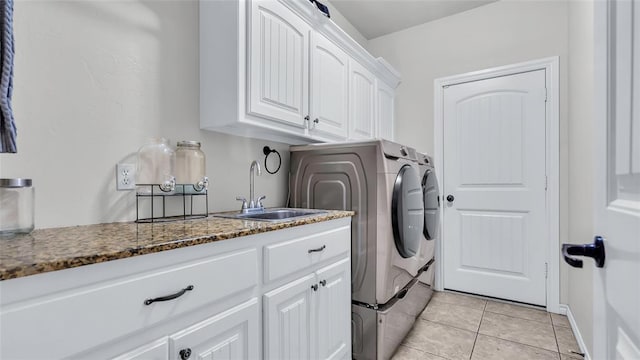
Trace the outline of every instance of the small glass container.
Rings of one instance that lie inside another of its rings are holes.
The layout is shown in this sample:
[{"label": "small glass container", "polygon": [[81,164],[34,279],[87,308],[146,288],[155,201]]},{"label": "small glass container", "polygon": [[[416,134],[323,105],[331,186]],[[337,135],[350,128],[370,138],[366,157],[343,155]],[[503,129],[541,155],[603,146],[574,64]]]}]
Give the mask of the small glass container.
[{"label": "small glass container", "polygon": [[176,184],[191,184],[196,191],[202,191],[207,186],[206,169],[206,158],[204,153],[201,149],[201,143],[196,141],[180,141],[177,143],[176,158]]},{"label": "small glass container", "polygon": [[16,178],[12,179],[4,178],[0,180],[0,236],[6,236],[24,233],[30,233],[34,228],[34,212],[35,192],[31,179]]},{"label": "small glass container", "polygon": [[[162,191],[169,193],[174,191],[175,187],[175,161],[176,157],[175,152],[169,144],[168,138],[151,138],[149,142],[140,148],[137,154],[136,184],[141,185],[149,184],[158,185]],[[138,186],[138,193],[147,193],[151,192],[151,187],[145,186]]]}]

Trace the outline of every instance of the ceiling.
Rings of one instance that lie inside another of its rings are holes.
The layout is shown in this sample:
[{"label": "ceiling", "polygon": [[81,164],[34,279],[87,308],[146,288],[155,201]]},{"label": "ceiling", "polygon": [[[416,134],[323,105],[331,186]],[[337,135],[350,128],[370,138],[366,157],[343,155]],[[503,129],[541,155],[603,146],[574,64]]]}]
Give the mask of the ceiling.
[{"label": "ceiling", "polygon": [[497,0],[330,0],[331,4],[368,40],[374,38],[408,28],[417,25],[462,12],[496,1]]}]

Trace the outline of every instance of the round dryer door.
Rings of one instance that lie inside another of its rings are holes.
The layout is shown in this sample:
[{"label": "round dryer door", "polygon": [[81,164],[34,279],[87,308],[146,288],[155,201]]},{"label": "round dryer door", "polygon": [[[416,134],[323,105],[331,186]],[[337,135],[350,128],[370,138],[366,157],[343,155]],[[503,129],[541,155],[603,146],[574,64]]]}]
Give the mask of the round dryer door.
[{"label": "round dryer door", "polygon": [[402,257],[407,258],[414,256],[419,251],[421,236],[421,232],[424,225],[422,191],[418,174],[415,168],[405,164],[400,170],[394,184],[392,199],[392,221],[393,233],[397,249]]},{"label": "round dryer door", "polygon": [[424,175],[422,182],[424,209],[424,225],[423,234],[427,240],[432,240],[436,238],[439,226],[440,209],[439,190],[437,180],[433,169],[427,169]]}]

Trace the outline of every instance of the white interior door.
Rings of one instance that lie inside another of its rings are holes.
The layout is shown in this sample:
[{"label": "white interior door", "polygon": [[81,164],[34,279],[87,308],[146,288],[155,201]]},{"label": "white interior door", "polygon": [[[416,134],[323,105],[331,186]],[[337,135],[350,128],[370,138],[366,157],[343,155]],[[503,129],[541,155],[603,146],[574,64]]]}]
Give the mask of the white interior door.
[{"label": "white interior door", "polygon": [[444,121],[443,199],[444,215],[443,220],[444,288],[540,305],[546,305],[546,242],[545,109],[545,69],[528,72],[453,85],[444,89],[443,107]]},{"label": "white interior door", "polygon": [[[595,14],[596,20],[596,76],[597,92],[596,123],[597,127],[596,158],[597,177],[595,226],[596,233],[604,238],[606,260],[603,268],[594,270],[594,359],[640,359],[640,5],[638,1],[621,0],[596,2]],[[593,266],[589,259],[585,266]]]}]

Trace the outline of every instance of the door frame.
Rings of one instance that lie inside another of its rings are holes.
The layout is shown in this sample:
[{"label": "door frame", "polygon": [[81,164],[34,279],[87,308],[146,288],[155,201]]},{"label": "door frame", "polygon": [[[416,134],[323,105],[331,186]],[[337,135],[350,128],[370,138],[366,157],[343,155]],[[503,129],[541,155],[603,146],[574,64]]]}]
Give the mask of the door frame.
[{"label": "door frame", "polygon": [[[443,163],[444,157],[444,115],[443,111],[444,89],[453,85],[540,70],[545,70],[547,94],[547,100],[545,126],[546,130],[546,152],[545,156],[547,183],[546,200],[546,231],[548,238],[546,257],[547,267],[546,298],[546,308],[549,312],[560,313],[560,258],[559,254],[560,244],[560,202],[559,198],[560,154],[560,127],[559,123],[560,115],[559,92],[559,56],[551,57],[487,69],[436,79],[434,81],[434,155],[436,174],[439,183],[442,199],[444,188]],[[440,207],[441,225],[440,240],[436,242],[436,255],[439,259],[436,263],[434,288],[439,291],[444,290],[444,276],[443,272],[444,253],[441,242],[445,232],[443,227],[444,219],[444,207]]]}]

